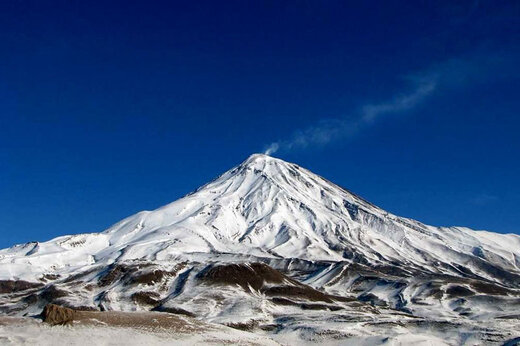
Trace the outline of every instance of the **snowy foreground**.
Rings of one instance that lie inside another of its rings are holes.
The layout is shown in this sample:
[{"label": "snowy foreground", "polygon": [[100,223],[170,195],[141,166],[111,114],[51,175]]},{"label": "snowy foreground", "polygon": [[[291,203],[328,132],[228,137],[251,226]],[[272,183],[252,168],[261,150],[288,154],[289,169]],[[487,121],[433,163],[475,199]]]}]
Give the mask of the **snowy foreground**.
[{"label": "snowy foreground", "polygon": [[277,345],[279,344],[266,338],[249,333],[218,325],[212,326],[197,324],[195,328],[190,322],[186,322],[187,330],[179,330],[180,328],[169,329],[157,327],[153,328],[133,327],[113,327],[99,324],[95,325],[51,326],[33,319],[5,318],[0,321],[0,344],[5,345],[96,345],[170,345],[174,344],[191,345],[220,344]]},{"label": "snowy foreground", "polygon": [[[455,330],[452,335],[437,336],[430,334],[425,330],[420,334],[409,333],[404,329],[399,333],[391,337],[377,336],[365,336],[351,337],[347,339],[332,339],[325,337],[318,337],[304,342],[294,333],[283,333],[272,338],[266,335],[260,335],[217,325],[211,325],[195,322],[195,327],[190,322],[186,323],[195,328],[185,328],[187,330],[172,329],[137,327],[116,327],[99,324],[89,325],[51,326],[30,318],[6,318],[0,319],[0,345],[85,345],[86,340],[91,345],[170,345],[174,344],[191,345],[222,345],[227,344],[250,345],[279,345],[312,344],[317,343],[331,345],[401,345],[405,344],[424,345],[449,345],[445,338],[450,337],[460,341]],[[478,339],[465,339],[464,344],[480,344]]]},{"label": "snowy foreground", "polygon": [[126,336],[131,343],[171,342],[170,338],[182,337],[183,343],[227,343],[217,338],[229,338],[247,343],[276,342],[284,344],[441,344],[480,344],[503,345],[520,336],[520,237],[458,227],[435,227],[388,213],[354,194],[294,164],[263,155],[253,155],[245,161],[187,196],[154,211],[144,211],[120,221],[104,232],[59,237],[46,242],[31,242],[0,251],[0,314],[15,317],[38,315],[47,304],[52,303],[82,311],[112,311],[182,316],[192,322],[222,328],[183,334],[107,326],[74,324],[70,327],[48,327],[29,319],[1,326],[0,335],[8,340],[31,343],[35,335],[41,335],[40,343],[61,338],[81,341],[87,334],[103,345],[103,334],[113,335],[105,341],[117,344]]}]

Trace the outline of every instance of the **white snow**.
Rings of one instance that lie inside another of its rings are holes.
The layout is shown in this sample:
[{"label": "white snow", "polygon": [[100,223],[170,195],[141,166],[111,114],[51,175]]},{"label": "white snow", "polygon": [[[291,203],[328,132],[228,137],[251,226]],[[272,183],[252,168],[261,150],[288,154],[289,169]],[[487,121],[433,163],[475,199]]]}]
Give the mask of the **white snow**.
[{"label": "white snow", "polygon": [[381,261],[380,254],[388,261],[395,260],[410,262],[436,270],[432,264],[436,261],[465,265],[477,247],[497,258],[503,266],[518,269],[515,259],[520,258],[520,236],[485,232],[477,232],[461,227],[437,228],[392,215],[378,208],[301,167],[264,155],[256,154],[192,194],[154,211],[138,213],[118,223],[102,233],[59,237],[47,242],[17,246],[0,251],[0,279],[34,279],[37,275],[57,271],[63,272],[94,263],[110,263],[116,260],[155,259],[167,260],[181,255],[201,253],[230,253],[269,257],[299,258],[307,260],[345,261],[342,251],[346,248],[353,249],[376,262]]}]

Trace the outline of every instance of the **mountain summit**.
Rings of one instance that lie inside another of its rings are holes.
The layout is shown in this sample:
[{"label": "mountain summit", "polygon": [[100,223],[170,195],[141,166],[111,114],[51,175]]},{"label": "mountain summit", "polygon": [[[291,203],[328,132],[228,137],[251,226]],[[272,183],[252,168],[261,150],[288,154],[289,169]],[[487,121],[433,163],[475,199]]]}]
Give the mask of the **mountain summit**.
[{"label": "mountain summit", "polygon": [[[520,280],[520,237],[454,227],[434,227],[388,213],[350,192],[295,164],[261,154],[254,154],[243,162],[187,196],[153,211],[143,211],[120,221],[103,232],[59,237],[48,242],[18,245],[0,252],[0,292],[14,293],[8,287],[27,287],[27,294],[3,296],[0,308],[11,313],[35,313],[49,302],[107,310],[164,309],[183,309],[202,318],[223,323],[235,323],[238,315],[245,314],[253,318],[273,319],[280,304],[310,308],[309,300],[317,299],[328,304],[324,309],[348,309],[350,300],[423,318],[434,316],[478,319],[485,315],[503,315],[518,303]],[[219,293],[208,294],[207,284],[227,288]],[[215,297],[232,293],[234,298]]]}]

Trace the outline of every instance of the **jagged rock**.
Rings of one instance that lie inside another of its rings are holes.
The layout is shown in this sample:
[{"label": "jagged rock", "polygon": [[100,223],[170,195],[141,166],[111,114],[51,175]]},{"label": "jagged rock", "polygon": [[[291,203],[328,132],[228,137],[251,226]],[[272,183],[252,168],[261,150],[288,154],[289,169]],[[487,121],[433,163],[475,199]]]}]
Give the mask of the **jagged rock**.
[{"label": "jagged rock", "polygon": [[73,322],[75,314],[75,310],[69,308],[63,307],[53,304],[47,304],[42,311],[41,316],[44,322],[53,325],[65,325],[70,324]]}]

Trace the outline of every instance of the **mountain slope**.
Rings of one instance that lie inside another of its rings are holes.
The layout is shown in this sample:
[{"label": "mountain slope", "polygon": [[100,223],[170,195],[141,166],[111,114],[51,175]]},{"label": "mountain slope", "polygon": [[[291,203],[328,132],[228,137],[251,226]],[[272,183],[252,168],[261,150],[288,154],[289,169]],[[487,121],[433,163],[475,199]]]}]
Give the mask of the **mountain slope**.
[{"label": "mountain slope", "polygon": [[[198,190],[170,204],[153,211],[144,211],[123,220],[103,232],[60,237],[44,243],[28,243],[0,251],[1,308],[8,313],[35,312],[48,302],[58,302],[95,309],[131,310],[152,308],[173,311],[185,311],[205,319],[222,323],[238,323],[236,316],[249,316],[251,320],[272,321],[280,311],[323,309],[331,311],[348,309],[370,315],[375,313],[372,309],[388,309],[389,316],[398,312],[418,317],[458,318],[478,320],[509,316],[520,303],[520,237],[473,230],[461,227],[439,228],[393,215],[301,167],[264,155],[256,154]],[[223,269],[251,278],[246,285],[216,280],[216,285],[204,275],[216,266],[263,262],[282,276],[275,275],[268,269],[258,271],[245,268]],[[24,290],[8,288],[17,286],[28,287]],[[314,301],[321,294],[329,298]],[[209,285],[220,293],[206,290]],[[279,277],[273,282],[264,278]]]},{"label": "mountain slope", "polygon": [[[351,193],[296,165],[266,156],[257,154],[190,195],[152,212],[141,212],[124,220],[102,233],[61,237],[46,243],[33,243],[1,251],[2,264],[21,264],[19,272],[14,268],[1,272],[17,276],[24,276],[24,263],[40,266],[42,273],[54,266],[80,265],[102,261],[141,259],[166,260],[175,256],[202,253],[230,253],[283,258],[299,258],[307,260],[338,261],[356,259],[361,263],[388,264],[399,262],[410,268],[428,269],[433,272],[459,271],[450,267],[454,264],[463,265],[489,279],[496,279],[484,263],[513,272],[519,272],[520,258],[520,236],[485,232],[477,232],[464,228],[438,228],[424,225],[416,221],[398,217],[376,207]],[[518,284],[520,279],[512,274],[511,284]]]}]

